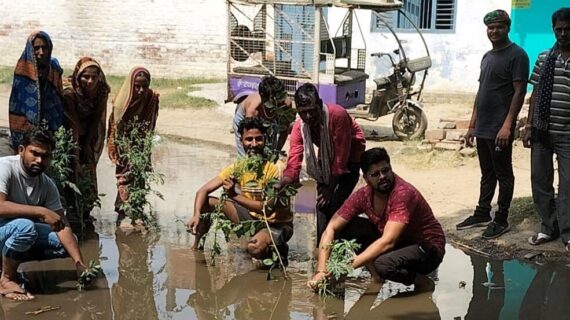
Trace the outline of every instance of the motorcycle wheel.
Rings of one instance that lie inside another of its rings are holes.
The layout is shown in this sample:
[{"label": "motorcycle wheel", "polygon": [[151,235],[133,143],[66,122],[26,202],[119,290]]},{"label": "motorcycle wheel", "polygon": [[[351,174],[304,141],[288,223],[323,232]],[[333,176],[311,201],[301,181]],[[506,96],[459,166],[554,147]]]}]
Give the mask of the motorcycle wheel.
[{"label": "motorcycle wheel", "polygon": [[411,101],[406,101],[406,106],[397,110],[394,114],[392,125],[394,133],[400,140],[415,140],[423,138],[428,123],[426,114],[421,108]]}]

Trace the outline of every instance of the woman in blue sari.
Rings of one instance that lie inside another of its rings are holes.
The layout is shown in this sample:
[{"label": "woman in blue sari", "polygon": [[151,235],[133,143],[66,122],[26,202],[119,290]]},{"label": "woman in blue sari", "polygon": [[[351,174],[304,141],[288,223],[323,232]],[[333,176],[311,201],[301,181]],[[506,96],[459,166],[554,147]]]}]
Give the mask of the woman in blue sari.
[{"label": "woman in blue sari", "polygon": [[12,147],[15,151],[21,142],[23,134],[34,126],[45,125],[50,131],[54,132],[63,124],[62,79],[63,70],[56,59],[51,57],[53,45],[48,34],[42,31],[36,31],[31,33],[27,40],[26,46],[15,68],[13,84],[9,102],[9,121]]}]

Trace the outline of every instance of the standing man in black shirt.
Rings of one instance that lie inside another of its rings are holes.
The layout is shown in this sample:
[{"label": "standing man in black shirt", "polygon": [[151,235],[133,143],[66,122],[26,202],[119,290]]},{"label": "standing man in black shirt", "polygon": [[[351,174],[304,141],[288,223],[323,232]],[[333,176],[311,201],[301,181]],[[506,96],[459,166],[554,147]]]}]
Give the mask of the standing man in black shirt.
[{"label": "standing man in black shirt", "polygon": [[[512,144],[515,125],[524,100],[529,70],[529,58],[525,51],[509,39],[508,34],[510,30],[511,20],[507,13],[502,10],[495,10],[485,15],[484,22],[487,27],[487,35],[492,45],[492,49],[483,56],[480,69],[479,86],[474,105],[469,129],[466,135],[466,139],[470,145],[476,137],[481,174],[479,201],[473,215],[456,225],[458,230],[486,226],[482,236],[485,239],[493,239],[510,230],[510,226],[507,220],[509,207],[513,196],[514,184],[514,177],[512,165]],[[491,217],[491,202],[494,195],[497,181],[499,185],[498,208],[493,221]]]}]

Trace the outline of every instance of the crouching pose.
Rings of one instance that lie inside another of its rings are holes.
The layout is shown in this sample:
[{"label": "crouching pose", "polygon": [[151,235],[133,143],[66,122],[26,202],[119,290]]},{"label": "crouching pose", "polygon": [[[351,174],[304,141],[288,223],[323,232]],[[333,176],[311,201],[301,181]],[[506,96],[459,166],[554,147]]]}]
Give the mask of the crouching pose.
[{"label": "crouching pose", "polygon": [[17,269],[22,262],[36,260],[44,260],[68,257],[72,258],[79,274],[86,269],[76,238],[72,232],[65,217],[56,185],[44,172],[49,166],[52,150],[55,145],[55,140],[50,132],[40,129],[34,129],[25,133],[18,149],[18,155],[4,157],[0,158],[0,243],[2,250],[2,271],[0,279],[0,294],[7,298],[15,300],[30,300],[35,297],[24,290],[17,282]]},{"label": "crouching pose", "polygon": [[[260,118],[246,118],[239,124],[239,131],[243,148],[249,156],[261,155],[263,159],[261,176],[258,170],[251,168],[247,169],[241,168],[244,158],[222,170],[219,175],[209,181],[198,190],[195,198],[194,215],[187,223],[188,231],[196,235],[194,247],[196,249],[201,238],[208,231],[210,224],[207,219],[200,219],[200,213],[213,212],[219,202],[218,198],[209,195],[220,187],[227,193],[228,197],[223,206],[223,212],[228,219],[235,223],[248,220],[264,220],[264,201],[274,199],[265,199],[264,190],[270,181],[281,179],[281,170],[278,165],[265,159],[264,149],[266,128]],[[292,221],[293,216],[288,206],[279,207],[267,217],[271,230],[263,229],[256,233],[248,242],[247,251],[255,258],[261,259],[267,257],[270,253],[271,238],[268,232],[271,232],[281,256],[286,260],[288,249],[286,242],[290,239],[293,233]],[[237,167],[240,172],[239,177],[234,176]]]},{"label": "crouching pose", "polygon": [[[326,264],[330,254],[330,244],[335,238],[358,239],[363,250],[353,258],[352,265],[355,269],[366,265],[376,280],[390,280],[408,285],[419,282],[425,283],[426,278],[416,279],[417,274],[425,275],[435,270],[442,261],[444,254],[445,238],[441,225],[435,218],[429,205],[417,189],[394,173],[391,167],[389,156],[384,148],[375,148],[365,151],[361,158],[362,172],[367,185],[352,194],[332,218],[323,234],[319,247],[317,270],[308,285],[314,289],[320,280],[328,276]],[[369,220],[361,219],[359,225],[352,223],[363,212]],[[360,241],[366,237],[368,241]]]}]

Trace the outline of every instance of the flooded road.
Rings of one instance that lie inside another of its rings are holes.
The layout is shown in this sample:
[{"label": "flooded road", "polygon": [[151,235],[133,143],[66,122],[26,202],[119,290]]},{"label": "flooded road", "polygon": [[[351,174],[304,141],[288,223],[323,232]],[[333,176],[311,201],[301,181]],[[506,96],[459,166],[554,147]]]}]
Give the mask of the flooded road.
[{"label": "flooded road", "polygon": [[[436,286],[428,292],[414,293],[413,288],[389,282],[382,285],[371,283],[364,275],[348,282],[344,299],[330,298],[323,300],[309,291],[304,285],[312,273],[311,255],[315,245],[313,215],[298,212],[295,219],[295,234],[291,240],[289,279],[284,280],[279,271],[273,271],[274,280],[267,281],[267,271],[259,270],[243,251],[243,243],[230,244],[226,254],[218,258],[215,267],[209,266],[207,254],[190,250],[194,238],[185,231],[183,221],[192,214],[194,193],[201,185],[234,159],[233,150],[219,150],[199,144],[186,145],[169,142],[157,147],[154,161],[156,170],[165,174],[167,183],[159,188],[166,200],[152,200],[159,219],[160,231],[145,234],[115,229],[115,215],[112,211],[115,192],[115,183],[111,164],[104,158],[99,167],[100,191],[106,194],[102,199],[102,209],[93,213],[97,219],[94,231],[87,232],[81,246],[86,260],[99,260],[103,268],[103,275],[98,279],[94,289],[78,292],[75,287],[75,272],[71,260],[56,260],[23,264],[22,269],[28,288],[37,298],[30,302],[1,301],[0,319],[292,319],[552,319],[565,318],[570,312],[570,305],[567,301],[570,294],[570,267],[563,265],[539,265],[513,261],[496,261],[465,253],[448,245],[446,257],[434,277]],[[56,306],[60,309],[37,315],[24,314],[45,306]],[[298,203],[299,211],[309,210],[307,203]],[[311,201],[312,197],[308,196],[300,202]]]}]

